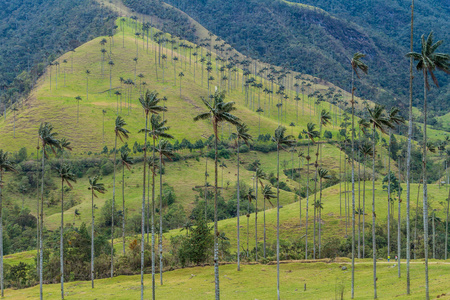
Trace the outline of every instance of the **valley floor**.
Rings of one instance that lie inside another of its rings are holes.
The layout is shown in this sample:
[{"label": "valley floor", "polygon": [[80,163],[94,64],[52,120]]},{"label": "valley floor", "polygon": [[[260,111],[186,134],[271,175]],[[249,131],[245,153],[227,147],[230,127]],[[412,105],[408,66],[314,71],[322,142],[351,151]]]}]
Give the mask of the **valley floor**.
[{"label": "valley floor", "polygon": [[[281,299],[338,299],[343,292],[343,299],[351,299],[351,265],[349,259],[344,258],[332,263],[324,262],[287,262],[280,265]],[[220,267],[221,299],[276,299],[276,263],[265,265],[243,265],[238,273],[235,264],[224,265]],[[156,295],[158,299],[214,299],[214,270],[212,266],[181,269],[164,273],[164,286],[159,286],[159,274],[156,279],[157,284]],[[424,299],[424,264],[422,260],[411,261],[411,296],[406,296],[406,264],[402,263],[401,267],[402,277],[398,279],[398,269],[395,262],[381,261],[377,263],[377,286],[379,299]],[[96,280],[96,287],[92,291],[90,282],[72,282],[65,285],[66,299],[138,299],[140,295],[140,275],[135,276],[121,276],[110,279]],[[429,267],[430,273],[430,298],[450,299],[450,262],[436,261],[430,261]],[[355,299],[373,299],[373,272],[371,259],[357,260],[355,272]],[[5,299],[37,299],[39,295],[39,285],[35,287],[21,290],[5,290]],[[60,299],[60,284],[44,285],[44,299]],[[146,274],[145,279],[145,299],[151,299],[151,275]]]}]

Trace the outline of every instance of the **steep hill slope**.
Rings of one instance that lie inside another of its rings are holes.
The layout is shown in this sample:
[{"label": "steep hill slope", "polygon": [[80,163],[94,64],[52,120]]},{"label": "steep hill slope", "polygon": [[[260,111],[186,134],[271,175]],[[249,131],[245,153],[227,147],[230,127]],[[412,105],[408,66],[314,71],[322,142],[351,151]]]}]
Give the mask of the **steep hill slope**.
[{"label": "steep hill slope", "polygon": [[[387,1],[363,2],[356,6],[345,1],[287,1],[277,0],[221,1],[217,0],[203,1],[189,1],[167,0],[166,2],[185,12],[209,30],[225,40],[239,51],[251,57],[280,66],[288,66],[294,70],[318,76],[349,90],[350,67],[349,60],[353,53],[358,51],[367,54],[371,73],[364,81],[364,87],[358,90],[363,96],[385,104],[391,105],[394,98],[402,105],[406,105],[408,82],[408,60],[403,57],[409,50],[409,42],[408,25],[410,20],[409,1]],[[426,0],[417,5],[416,10],[417,31],[416,48],[420,34],[435,31],[438,39],[449,40],[448,32],[443,28],[448,28],[448,1],[440,2]],[[431,99],[436,103],[435,109],[440,112],[447,110],[449,104],[447,99],[450,92],[447,78],[440,78],[443,87],[441,91],[433,90]],[[139,12],[145,12],[158,1],[148,0],[142,1],[124,0],[125,4]],[[414,93],[420,98],[421,90],[419,85]],[[293,2],[305,3],[310,5],[297,5]],[[420,73],[416,84],[420,85]],[[442,49],[450,49],[449,44]]]}]

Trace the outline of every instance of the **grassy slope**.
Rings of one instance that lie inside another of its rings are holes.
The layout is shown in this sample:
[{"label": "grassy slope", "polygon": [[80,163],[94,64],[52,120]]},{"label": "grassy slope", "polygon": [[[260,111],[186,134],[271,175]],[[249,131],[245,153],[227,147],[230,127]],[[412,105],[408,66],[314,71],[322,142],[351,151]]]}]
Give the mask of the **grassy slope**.
[{"label": "grassy slope", "polygon": [[[106,58],[104,64],[104,75],[101,74],[101,57],[99,41],[101,37],[81,46],[73,53],[66,53],[57,60],[61,63],[58,78],[58,89],[56,89],[55,66],[52,71],[52,90],[50,90],[50,69],[41,79],[38,86],[26,101],[23,109],[19,109],[16,118],[16,139],[12,135],[14,119],[12,113],[8,113],[6,121],[0,120],[0,134],[4,137],[0,142],[0,147],[9,151],[17,151],[20,147],[35,148],[37,140],[37,129],[41,121],[51,122],[59,134],[70,139],[74,146],[74,152],[79,154],[88,151],[99,152],[106,143],[109,148],[113,147],[112,127],[116,114],[116,98],[113,94],[116,90],[121,90],[122,94],[126,93],[121,87],[119,77],[134,79],[134,63],[133,59],[136,55],[135,41],[131,27],[126,26],[125,47],[123,49],[121,32],[117,32],[112,50],[112,59],[115,64],[113,68],[112,95],[109,98],[109,67]],[[205,71],[202,85],[200,62],[196,68],[196,75],[194,83],[194,57],[192,57],[192,65],[185,67],[183,54],[174,53],[180,59],[176,65],[176,74],[183,70],[185,76],[182,81],[182,97],[179,96],[179,77],[175,87],[171,49],[164,49],[167,58],[164,84],[162,80],[162,69],[159,67],[157,81],[154,63],[154,45],[151,41],[148,55],[142,48],[142,39],[139,46],[137,74],[142,73],[148,89],[157,91],[168,98],[167,104],[169,111],[166,115],[172,128],[172,134],[178,139],[187,138],[192,140],[197,139],[203,134],[211,134],[211,129],[207,122],[193,123],[192,118],[204,109],[199,97],[208,95],[206,88],[207,84]],[[253,135],[258,133],[258,114],[244,106],[244,95],[241,90],[242,74],[239,70],[239,86],[228,94],[227,100],[236,101],[238,110],[236,114],[245,120],[252,130]],[[128,123],[128,127],[132,134],[129,143],[143,140],[142,135],[136,135],[137,131],[143,127],[144,121],[138,100],[139,89],[135,88],[132,95],[132,110],[129,116],[125,110],[122,114]],[[300,118],[297,122],[295,105],[292,100],[294,92],[289,91],[290,98],[287,109],[288,114],[285,126],[292,122],[297,123],[293,133],[297,136],[309,121],[309,103],[299,104]],[[276,98],[271,108],[267,106],[266,113],[261,115],[261,133],[271,133],[277,127]],[[213,53],[213,70],[212,74],[216,79],[212,84],[212,91],[218,85],[215,62]],[[86,99],[86,70],[90,70],[89,81],[89,100]],[[106,110],[105,123],[105,143],[103,143],[102,118],[102,110]],[[77,124],[77,109],[76,96],[81,96],[80,111],[80,120]],[[63,86],[64,68],[66,72],[66,87]],[[261,91],[261,106],[264,106],[264,95]],[[318,107],[329,109],[329,105],[325,103]],[[329,128],[336,135],[338,127]],[[74,63],[73,74],[71,69],[72,55]],[[317,90],[326,87],[318,85]],[[62,63],[65,58],[69,63]],[[316,99],[312,99],[308,102],[313,103]],[[109,51],[109,43],[105,48]],[[310,121],[316,121],[314,117]]]},{"label": "grassy slope", "polygon": [[[339,291],[343,290],[344,298],[350,298],[350,286],[351,276],[349,261],[338,263],[289,263],[280,265],[281,295],[283,299],[332,299],[338,296]],[[276,297],[276,265],[251,265],[243,266],[241,272],[237,272],[235,265],[220,266],[221,296],[225,299],[272,299]],[[165,273],[165,281],[164,286],[157,286],[156,294],[159,299],[214,299],[213,267],[196,267],[177,270]],[[120,276],[113,279],[97,280],[95,290],[91,289],[89,282],[72,282],[66,284],[66,299],[131,299],[138,298],[140,293],[139,276]],[[420,262],[413,262],[411,266],[411,296],[406,296],[406,287],[405,278],[397,278],[397,268],[393,267],[394,263],[383,262],[378,264],[378,296],[382,299],[424,299],[424,265]],[[450,281],[450,264],[441,262],[431,262],[430,267],[430,276],[435,279],[430,281],[430,294],[432,298],[449,299]],[[372,263],[367,262],[358,262],[356,267],[355,286],[355,295],[357,299],[373,299]],[[4,299],[33,299],[39,295],[38,286],[21,290],[6,290]],[[60,284],[53,284],[44,286],[44,298],[49,299],[59,299]],[[145,296],[150,297],[152,290],[148,287],[151,283],[151,278],[149,274],[145,278],[146,291]],[[340,270],[343,265],[349,268],[345,271]],[[306,291],[303,290],[306,283]]]}]

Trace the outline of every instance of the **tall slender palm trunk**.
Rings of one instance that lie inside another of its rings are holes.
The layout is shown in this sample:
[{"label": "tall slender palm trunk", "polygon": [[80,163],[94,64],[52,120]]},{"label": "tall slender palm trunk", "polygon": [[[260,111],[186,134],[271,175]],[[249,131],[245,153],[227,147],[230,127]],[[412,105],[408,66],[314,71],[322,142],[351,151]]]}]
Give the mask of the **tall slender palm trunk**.
[{"label": "tall slender palm trunk", "polygon": [[427,89],[425,81],[428,75],[425,68],[424,70],[424,108],[423,113],[424,117],[423,138],[423,155],[422,159],[423,169],[423,205],[424,239],[424,244],[425,266],[425,286],[426,290],[425,292],[425,296],[427,300],[429,299],[429,286],[428,263],[428,245],[429,241],[428,232],[428,212],[427,189],[427,174],[426,170],[427,148]]},{"label": "tall slender palm trunk", "polygon": [[215,140],[215,184],[214,207],[214,262],[215,284],[215,296],[216,300],[220,299],[219,273],[218,240],[218,234],[219,236],[218,227],[218,213],[217,215],[218,205],[217,201],[218,195],[218,140],[217,125],[218,125],[216,120],[213,121]]},{"label": "tall slender palm trunk", "polygon": [[280,300],[280,261],[279,257],[280,251],[280,238],[279,233],[280,213],[279,190],[279,150],[280,145],[277,145],[277,242],[276,247],[277,267],[277,299]]},{"label": "tall slender palm trunk", "polygon": [[40,229],[39,238],[40,244],[39,255],[40,253],[39,261],[40,267],[39,271],[40,289],[40,299],[43,300],[43,213],[44,191],[44,185],[45,163],[45,157],[46,153],[45,149],[45,145],[44,142],[42,146],[43,151],[42,160],[42,171],[41,188],[41,192],[40,223]]},{"label": "tall slender palm trunk", "polygon": [[372,162],[373,164],[372,169],[373,167],[372,190],[373,197],[372,202],[372,239],[373,261],[373,271],[374,293],[374,299],[377,299],[377,287],[376,283],[377,279],[376,274],[376,246],[375,225],[376,216],[375,209],[375,145],[376,147],[375,140],[375,136],[376,130],[374,125],[373,130],[373,137],[372,135],[373,149]]},{"label": "tall slender palm trunk", "polygon": [[124,174],[125,169],[125,165],[123,165],[122,182],[122,221],[122,228],[123,250],[123,255],[125,255],[125,192],[124,187],[125,187],[124,183],[125,179]]},{"label": "tall slender palm trunk", "polygon": [[115,136],[114,158],[114,163],[113,184],[113,195],[112,199],[111,216],[111,255],[110,253],[111,264],[110,269],[111,267],[110,273],[110,277],[113,278],[114,272],[114,223],[115,203],[115,198],[116,168],[116,164],[117,144],[117,132]]},{"label": "tall slender palm trunk", "polygon": [[[239,183],[240,175],[240,170],[239,145],[239,141],[238,139],[237,146],[237,215],[236,213],[237,219],[237,270],[240,271],[240,181]],[[264,258],[265,256],[265,213],[264,211]]]},{"label": "tall slender palm trunk", "polygon": [[351,294],[351,298],[354,298],[354,279],[355,271],[354,273],[355,265],[355,208],[356,210],[355,203],[355,177],[354,158],[355,160],[354,153],[354,132],[355,128],[354,124],[355,112],[354,93],[355,89],[354,84],[354,71],[352,71],[352,122],[351,141],[352,145],[351,154],[352,155],[351,159],[351,163],[352,171],[351,169],[352,185],[352,271]]},{"label": "tall slender palm trunk", "polygon": [[310,143],[308,143],[307,158],[306,156],[307,162],[307,176],[306,195],[306,207],[305,226],[305,258],[307,261],[308,257],[308,223],[309,203],[309,174],[310,148]]},{"label": "tall slender palm trunk", "polygon": [[[145,194],[146,180],[146,176],[147,154],[147,138],[148,132],[147,134],[148,120],[148,113],[147,111],[145,112],[146,116],[146,121],[144,135],[145,133],[144,146],[144,156],[143,179],[143,193],[142,200],[141,223],[141,277],[141,300],[145,299],[144,298],[144,251],[145,223],[145,200],[146,192]],[[153,264],[153,260],[152,258],[152,262]]]},{"label": "tall slender palm trunk", "polygon": [[3,180],[2,182],[3,176],[3,171],[4,170],[0,169],[0,278],[1,296],[3,299],[4,295],[4,277],[3,256],[3,220],[2,216],[3,208],[3,201],[2,194]]},{"label": "tall slender palm trunk", "polygon": [[155,170],[156,172],[155,163],[155,150],[154,152],[155,146],[155,137],[153,137],[152,163],[152,196],[151,219],[151,235],[152,269],[152,294],[153,300],[157,299],[156,298],[155,289],[156,291],[156,286],[155,281],[156,283],[155,274],[155,251],[156,253],[155,248],[156,243],[155,234],[156,230],[155,225]]},{"label": "tall slender palm trunk", "polygon": [[[62,195],[61,202],[61,219],[60,240],[60,271],[61,295],[61,299],[64,299],[64,246],[63,242],[64,216],[64,180],[62,180],[61,183],[61,197]],[[0,183],[1,181],[1,175],[0,177]],[[1,194],[0,197],[1,199]],[[0,206],[1,208],[1,203]]]},{"label": "tall slender palm trunk", "polygon": [[[407,156],[407,162],[406,191],[407,195],[406,204],[406,226],[407,240],[406,244],[407,276],[407,295],[411,294],[410,293],[410,242],[410,183],[411,155],[412,128],[413,118],[412,108],[413,88],[413,59],[411,56],[410,61],[410,75],[409,106],[409,116],[408,133]],[[414,31],[413,27],[414,15],[414,0],[412,0],[411,7],[411,25],[410,48],[410,52],[413,52],[413,35]],[[416,247],[415,250],[416,253]]]},{"label": "tall slender palm trunk", "polygon": [[159,239],[159,250],[160,270],[160,285],[163,285],[163,247],[162,243],[163,233],[162,212],[162,207],[163,209],[162,202],[162,154],[160,154],[160,163],[159,167],[160,179],[160,195],[159,200],[160,204],[159,211],[160,218]]},{"label": "tall slender palm trunk", "polygon": [[94,280],[95,276],[94,267],[94,231],[95,225],[94,206],[94,191],[92,188],[91,203],[91,249],[91,287],[94,288]]},{"label": "tall slender palm trunk", "polygon": [[258,221],[257,223],[258,207],[258,179],[256,176],[255,197],[256,197],[255,200],[255,260],[258,261],[258,242],[257,229]]},{"label": "tall slender palm trunk", "polygon": [[[390,226],[391,214],[390,210],[391,202],[391,188],[390,190],[391,182],[391,178],[390,174],[391,170],[391,159],[389,155],[388,156],[388,189],[387,214],[388,218],[387,219],[387,255],[389,258],[390,254]],[[391,131],[389,128],[389,137],[388,152],[390,152],[391,142]]]}]

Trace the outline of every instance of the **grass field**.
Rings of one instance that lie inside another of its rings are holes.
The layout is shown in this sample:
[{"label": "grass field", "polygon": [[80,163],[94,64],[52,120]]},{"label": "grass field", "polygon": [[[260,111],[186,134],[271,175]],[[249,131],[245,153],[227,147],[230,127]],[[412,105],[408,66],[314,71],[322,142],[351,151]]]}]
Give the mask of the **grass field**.
[{"label": "grass field", "polygon": [[[341,299],[339,295],[343,293],[343,299],[350,299],[351,267],[349,261],[344,259],[339,262],[331,263],[320,262],[302,263],[293,262],[281,264],[280,268],[281,294],[281,299]],[[236,272],[236,264],[220,266],[221,298],[226,299],[276,299],[276,265],[243,265],[240,272]],[[195,267],[172,271],[164,273],[164,286],[157,285],[156,293],[157,299],[214,299],[214,272],[212,267]],[[411,296],[406,295],[405,265],[402,264],[402,278],[397,278],[397,268],[394,263],[381,262],[377,263],[377,287],[379,299],[423,299],[425,291],[424,284],[424,267],[422,261],[412,261],[411,266]],[[113,279],[96,280],[95,289],[91,289],[90,282],[72,282],[65,285],[66,299],[138,299],[140,294],[140,276],[120,276]],[[450,262],[431,262],[429,268],[431,278],[430,283],[430,298],[450,299]],[[355,269],[355,299],[373,299],[373,281],[372,264],[369,260],[357,261]],[[39,295],[39,286],[20,290],[5,290],[5,299],[37,299]],[[60,284],[44,285],[44,299],[60,299]],[[146,274],[144,283],[146,287],[144,300],[151,298],[151,277]],[[341,270],[345,266],[348,270]],[[159,283],[159,275],[156,282]]]}]

